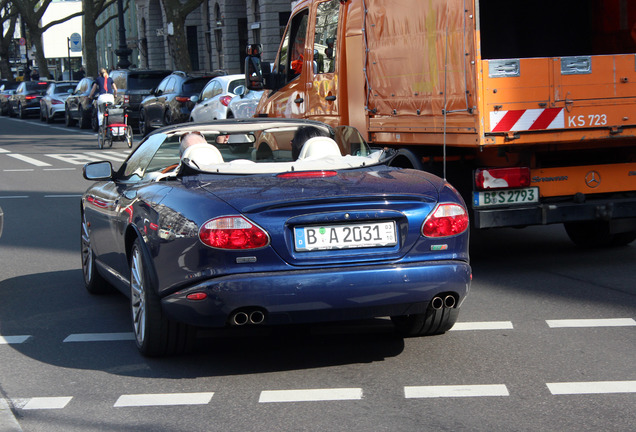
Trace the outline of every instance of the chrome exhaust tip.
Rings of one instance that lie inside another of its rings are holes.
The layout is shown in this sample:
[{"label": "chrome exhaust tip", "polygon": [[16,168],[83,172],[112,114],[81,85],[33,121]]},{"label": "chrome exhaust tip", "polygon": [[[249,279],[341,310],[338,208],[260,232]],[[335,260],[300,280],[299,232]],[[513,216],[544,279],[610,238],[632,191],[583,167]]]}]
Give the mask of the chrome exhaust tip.
[{"label": "chrome exhaust tip", "polygon": [[444,307],[448,308],[452,308],[455,306],[456,302],[456,300],[454,296],[452,295],[447,295],[444,299]]},{"label": "chrome exhaust tip", "polygon": [[442,309],[440,308],[444,307],[444,301],[441,297],[437,296],[435,296],[431,301],[430,306],[431,304],[432,309],[437,310]]}]

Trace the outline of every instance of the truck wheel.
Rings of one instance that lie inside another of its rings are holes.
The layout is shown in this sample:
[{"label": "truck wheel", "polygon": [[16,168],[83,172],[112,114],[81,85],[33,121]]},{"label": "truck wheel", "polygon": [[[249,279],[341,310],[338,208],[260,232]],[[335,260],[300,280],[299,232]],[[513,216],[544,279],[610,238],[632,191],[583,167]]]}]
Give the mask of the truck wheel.
[{"label": "truck wheel", "polygon": [[636,240],[636,230],[618,233],[610,233],[610,227],[608,222],[602,221],[585,221],[583,222],[572,222],[564,223],[565,230],[570,239],[578,246],[590,248],[605,247],[613,247],[624,246]]},{"label": "truck wheel", "polygon": [[390,166],[402,168],[410,168],[418,170],[423,170],[423,167],[419,157],[415,155],[412,151],[404,148],[402,148],[397,151],[395,156],[391,160],[388,165]]}]

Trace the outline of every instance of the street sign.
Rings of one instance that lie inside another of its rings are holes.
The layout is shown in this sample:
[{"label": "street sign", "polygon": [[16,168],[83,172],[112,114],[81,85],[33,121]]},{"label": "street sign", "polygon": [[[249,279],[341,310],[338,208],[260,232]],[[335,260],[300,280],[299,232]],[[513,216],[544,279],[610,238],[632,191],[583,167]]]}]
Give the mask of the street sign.
[{"label": "street sign", "polygon": [[21,46],[25,46],[26,44],[26,39],[22,37],[22,38],[19,39],[19,45]]},{"label": "street sign", "polygon": [[70,51],[73,52],[81,52],[82,50],[82,46],[81,35],[78,33],[73,33],[70,37],[69,39],[70,43]]}]

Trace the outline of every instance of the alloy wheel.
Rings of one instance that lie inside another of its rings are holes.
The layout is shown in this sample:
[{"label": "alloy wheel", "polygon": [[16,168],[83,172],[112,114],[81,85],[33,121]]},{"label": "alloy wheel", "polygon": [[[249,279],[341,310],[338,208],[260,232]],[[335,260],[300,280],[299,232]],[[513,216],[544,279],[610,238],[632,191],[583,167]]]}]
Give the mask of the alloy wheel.
[{"label": "alloy wheel", "polygon": [[131,261],[131,277],[130,281],[131,291],[131,307],[134,329],[135,336],[139,345],[142,346],[145,340],[146,326],[146,297],[144,279],[143,257],[138,247],[133,247]]}]

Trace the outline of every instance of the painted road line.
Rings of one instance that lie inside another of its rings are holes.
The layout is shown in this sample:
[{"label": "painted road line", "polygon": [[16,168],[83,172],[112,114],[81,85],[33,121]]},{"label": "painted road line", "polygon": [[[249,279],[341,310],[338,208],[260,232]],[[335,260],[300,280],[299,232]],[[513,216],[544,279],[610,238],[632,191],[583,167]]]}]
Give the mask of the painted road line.
[{"label": "painted road line", "polygon": [[492,321],[488,322],[460,322],[456,323],[449,331],[479,330],[498,330],[513,329],[513,324],[509,321]]},{"label": "painted road line", "polygon": [[60,195],[44,195],[44,198],[81,198],[82,196],[82,194],[64,194]]},{"label": "painted road line", "polygon": [[102,158],[91,157],[91,156],[87,154],[73,153],[69,153],[67,154],[46,154],[45,156],[64,162],[75,165],[84,165],[88,163],[102,160]]},{"label": "painted road line", "polygon": [[8,153],[7,156],[9,156],[19,160],[39,167],[50,166],[51,166],[51,164],[20,154],[12,153]]},{"label": "painted road line", "polygon": [[631,318],[617,318],[613,319],[574,319],[552,320],[545,320],[550,328],[569,328],[592,327],[609,327],[632,326],[636,326],[636,321]]},{"label": "painted road line", "polygon": [[74,171],[77,169],[75,168],[44,168],[43,171]]},{"label": "painted road line", "polygon": [[29,198],[29,196],[22,195],[20,196],[0,196],[0,199],[16,199]]},{"label": "painted road line", "polygon": [[6,400],[0,398],[0,431],[5,432],[21,432],[23,431],[13,413],[9,405]]},{"label": "painted road line", "polygon": [[193,405],[204,405],[210,402],[214,394],[213,392],[207,392],[205,393],[185,393],[163,394],[143,394],[123,395],[119,397],[114,406],[115,407],[128,407],[151,406]]},{"label": "painted road line", "polygon": [[5,148],[0,148],[0,153],[9,153],[12,151],[8,150],[4,149]]},{"label": "painted road line", "polygon": [[71,397],[33,397],[35,398],[15,399],[10,399],[15,408],[26,410],[38,410],[61,409],[65,408],[69,402],[74,398]]},{"label": "painted road line", "polygon": [[9,344],[19,344],[23,343],[31,337],[30,335],[20,335],[16,336],[0,336],[0,345]]},{"label": "painted road line", "polygon": [[330,388],[326,389],[308,389],[286,390],[278,390],[262,391],[259,398],[259,403],[290,402],[303,402],[326,401],[349,400],[361,400],[363,392],[361,388]]},{"label": "painted road line", "polygon": [[5,172],[34,172],[34,169],[6,169],[2,171]]},{"label": "painted road line", "polygon": [[114,151],[103,151],[101,152],[84,152],[84,154],[86,154],[90,156],[94,156],[100,158],[100,160],[102,160],[106,158],[115,160],[119,161],[123,161],[127,159],[128,155],[119,153]]},{"label": "painted road line", "polygon": [[464,397],[482,397],[505,396],[510,396],[507,387],[503,384],[496,384],[494,385],[453,385],[431,386],[410,386],[404,387],[405,398],[441,398]]},{"label": "painted road line", "polygon": [[69,342],[93,342],[116,341],[122,341],[135,340],[134,332],[127,332],[125,333],[94,333],[76,334],[72,334],[67,337],[63,340],[64,343]]},{"label": "painted road line", "polygon": [[636,381],[601,381],[597,382],[576,382],[548,383],[546,384],[550,391],[554,395],[594,394],[623,393],[636,393]]}]

